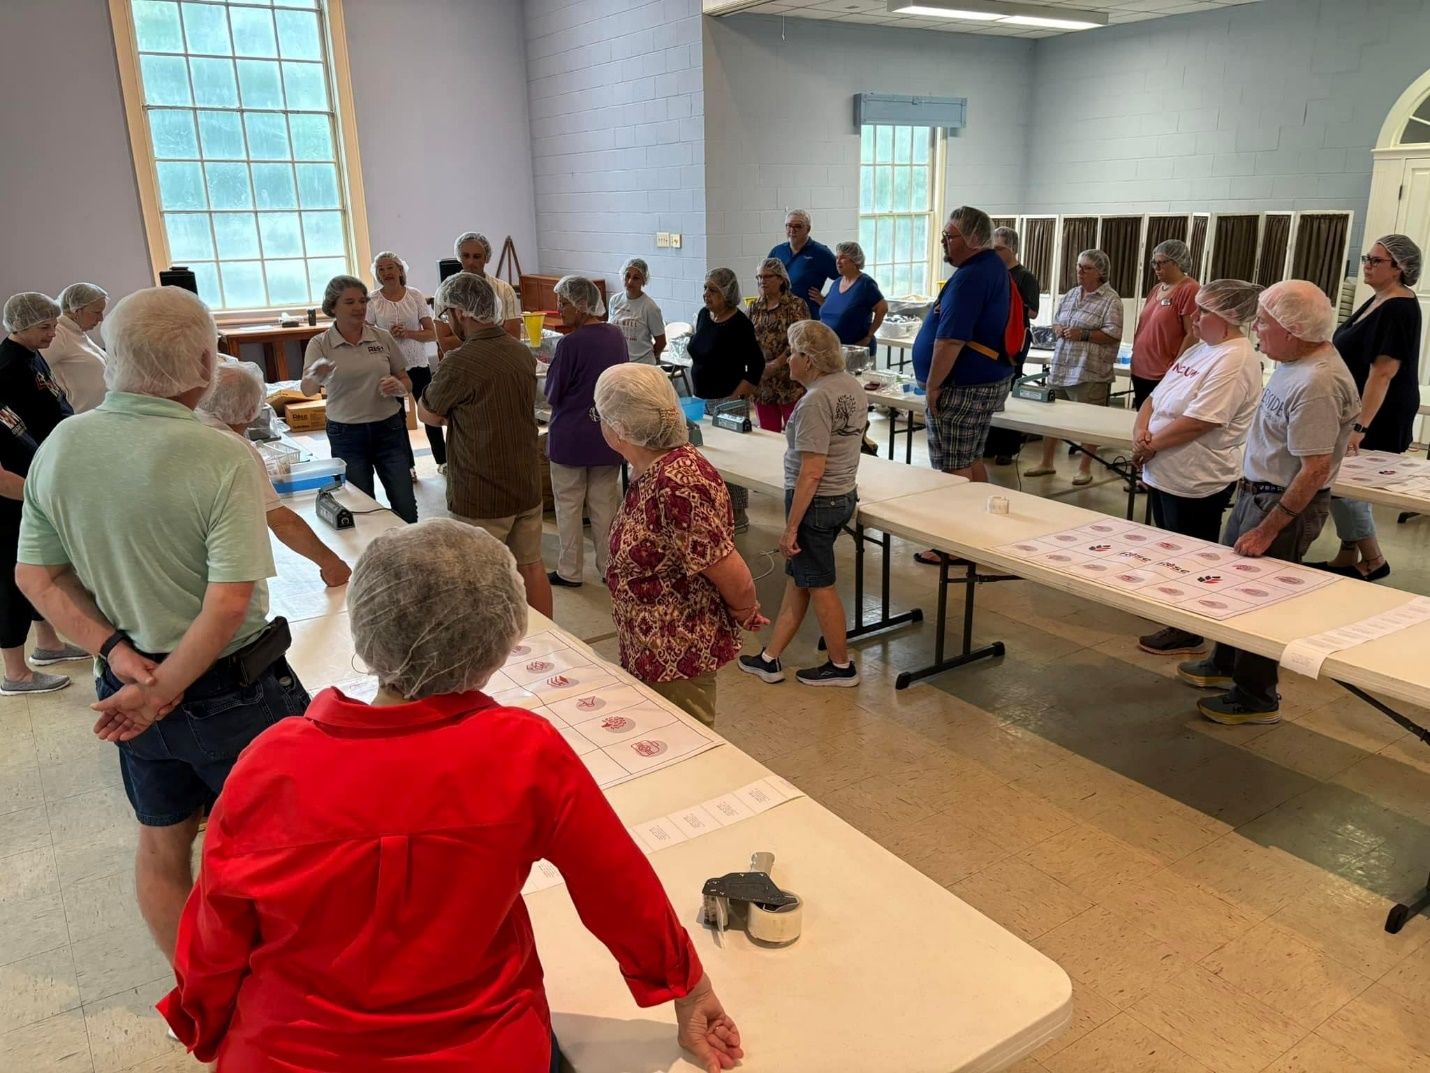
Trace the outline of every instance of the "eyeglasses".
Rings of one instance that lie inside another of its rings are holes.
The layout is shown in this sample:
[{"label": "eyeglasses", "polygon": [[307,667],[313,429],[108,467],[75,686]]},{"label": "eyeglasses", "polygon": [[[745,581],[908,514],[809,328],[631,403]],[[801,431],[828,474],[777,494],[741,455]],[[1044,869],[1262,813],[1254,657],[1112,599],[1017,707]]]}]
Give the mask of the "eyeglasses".
[{"label": "eyeglasses", "polygon": [[957,238],[963,238],[962,234],[956,231],[952,233],[946,232],[941,233],[941,240],[943,243],[947,243]]},{"label": "eyeglasses", "polygon": [[1167,259],[1153,259],[1150,263],[1153,269],[1165,267],[1174,263],[1171,259]]},{"label": "eyeglasses", "polygon": [[755,277],[756,281],[762,283],[778,279],[778,276],[766,274],[757,274]]},{"label": "eyeglasses", "polygon": [[1367,254],[1360,257],[1360,264],[1365,265],[1395,264],[1394,259],[1379,258]]},{"label": "eyeglasses", "polygon": [[600,416],[596,407],[592,406],[588,411],[587,415],[593,423],[600,424],[601,420]]}]

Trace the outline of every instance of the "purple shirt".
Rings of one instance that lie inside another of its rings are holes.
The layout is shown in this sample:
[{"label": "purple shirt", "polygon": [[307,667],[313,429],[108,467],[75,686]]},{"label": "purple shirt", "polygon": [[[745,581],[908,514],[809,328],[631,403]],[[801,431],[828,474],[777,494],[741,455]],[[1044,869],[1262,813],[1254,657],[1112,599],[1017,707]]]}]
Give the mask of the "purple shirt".
[{"label": "purple shirt", "polygon": [[590,419],[589,412],[594,404],[594,390],[598,377],[608,368],[628,362],[628,350],[623,332],[613,324],[592,321],[563,337],[558,344],[546,377],[546,395],[553,408],[547,438],[547,456],[551,462],[568,466],[618,466],[622,458],[606,444],[599,425]]}]

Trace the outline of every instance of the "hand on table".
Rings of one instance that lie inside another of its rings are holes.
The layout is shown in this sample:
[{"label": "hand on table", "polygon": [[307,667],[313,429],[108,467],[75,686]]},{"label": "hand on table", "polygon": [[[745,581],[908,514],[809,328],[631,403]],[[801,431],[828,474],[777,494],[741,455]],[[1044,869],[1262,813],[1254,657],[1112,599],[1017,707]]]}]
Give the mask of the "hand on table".
[{"label": "hand on table", "polygon": [[1234,549],[1238,554],[1249,557],[1258,557],[1264,554],[1271,544],[1276,536],[1274,532],[1268,531],[1263,523],[1241,535],[1234,544]]},{"label": "hand on table", "polygon": [[353,570],[346,562],[339,558],[335,558],[333,562],[320,568],[320,576],[326,587],[339,587],[347,583]]},{"label": "hand on table", "polygon": [[709,1073],[716,1073],[733,1068],[744,1055],[738,1028],[724,1010],[707,977],[703,977],[692,992],[684,998],[675,1000],[678,1031],[677,1038],[680,1046],[695,1056],[699,1064]]},{"label": "hand on table", "polygon": [[401,381],[395,376],[389,375],[383,377],[379,382],[378,386],[380,394],[391,397],[395,397],[405,395],[406,391]]},{"label": "hand on table", "polygon": [[1360,446],[1364,439],[1366,434],[1362,432],[1353,432],[1348,442],[1346,453],[1349,456],[1359,454]]}]

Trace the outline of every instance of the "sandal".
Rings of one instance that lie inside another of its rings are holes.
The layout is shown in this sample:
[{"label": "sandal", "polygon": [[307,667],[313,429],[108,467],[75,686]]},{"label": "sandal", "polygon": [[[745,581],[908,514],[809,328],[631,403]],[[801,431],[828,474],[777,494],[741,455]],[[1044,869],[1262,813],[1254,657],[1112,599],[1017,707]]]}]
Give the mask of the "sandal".
[{"label": "sandal", "polygon": [[1079,472],[1071,479],[1071,484],[1075,486],[1085,486],[1091,483],[1093,479],[1093,475],[1089,472]]},{"label": "sandal", "polygon": [[1024,477],[1035,477],[1053,475],[1057,472],[1053,466],[1037,466],[1024,471]]},{"label": "sandal", "polygon": [[968,561],[961,558],[944,554],[930,549],[913,554],[914,560],[920,564],[934,566],[945,564],[949,566],[968,566]]}]

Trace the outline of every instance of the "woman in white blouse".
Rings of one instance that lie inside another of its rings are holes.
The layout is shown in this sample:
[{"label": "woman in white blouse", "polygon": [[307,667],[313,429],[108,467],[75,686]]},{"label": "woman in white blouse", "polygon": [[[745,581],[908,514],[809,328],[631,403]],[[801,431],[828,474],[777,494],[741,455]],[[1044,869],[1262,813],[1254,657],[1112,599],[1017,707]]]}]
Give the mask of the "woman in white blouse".
[{"label": "woman in white blouse", "polygon": [[[432,376],[426,344],[436,339],[434,324],[427,301],[420,291],[407,285],[407,263],[391,250],[377,253],[372,263],[372,274],[379,287],[370,293],[367,314],[367,322],[388,331],[393,337],[404,358],[415,401],[419,401]],[[445,472],[447,459],[442,427],[425,425],[425,430],[439,473]],[[415,480],[415,458],[413,464],[413,479]]]},{"label": "woman in white blouse", "polygon": [[80,282],[69,285],[58,296],[62,316],[58,318],[54,342],[42,354],[56,383],[65,394],[76,414],[98,407],[107,391],[104,379],[105,351],[88,333],[102,322],[107,302],[107,292],[92,283]]}]

